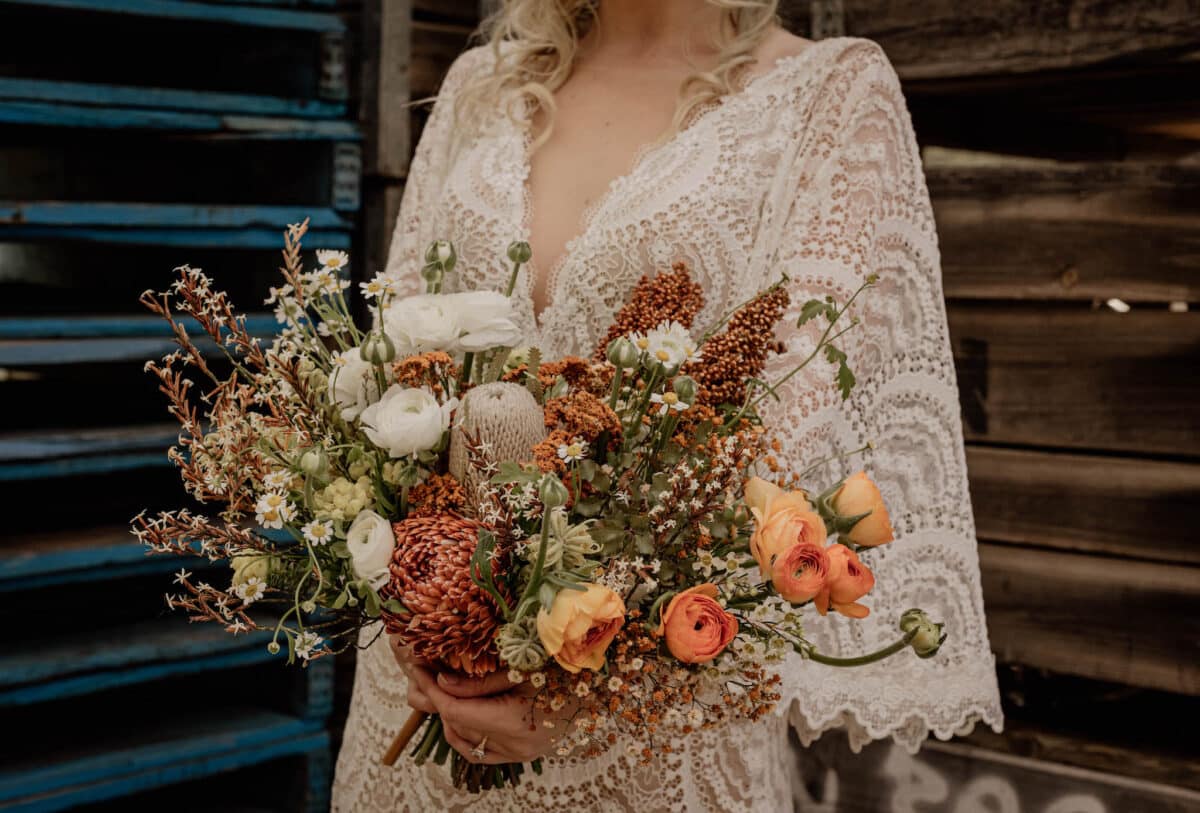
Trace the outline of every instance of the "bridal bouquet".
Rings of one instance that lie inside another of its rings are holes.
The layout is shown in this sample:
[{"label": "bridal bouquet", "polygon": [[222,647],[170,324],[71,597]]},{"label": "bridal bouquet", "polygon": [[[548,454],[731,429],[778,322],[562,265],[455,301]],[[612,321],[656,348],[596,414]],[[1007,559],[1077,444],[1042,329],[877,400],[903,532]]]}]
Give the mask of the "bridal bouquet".
[{"label": "bridal bouquet", "polygon": [[[831,612],[862,619],[875,578],[863,558],[893,535],[879,491],[864,473],[818,487],[776,463],[777,445],[756,409],[782,382],[819,357],[831,363],[844,398],[855,381],[838,339],[856,324],[845,317],[854,298],[803,302],[795,321],[812,326],[817,339],[811,354],[775,383],[760,378],[790,301],[781,282],[755,295],[700,334],[694,323],[704,296],[683,265],[640,282],[591,356],[544,360],[537,348],[522,348],[509,297],[530,249],[521,242],[508,247],[512,270],[506,292],[441,293],[457,259],[449,242],[434,243],[425,256],[426,294],[398,299],[384,277],[360,284],[375,313],[371,330],[357,328],[345,298],[345,254],[318,251],[318,269],[303,272],[299,248],[303,224],[287,232],[282,287],[271,292],[283,330],[268,348],[248,335],[241,318],[201,272],[184,266],[171,292],[143,295],[145,304],[172,324],[180,349],[149,366],[184,429],[173,455],[194,498],[224,505],[217,519],[182,510],[135,518],[135,531],[155,553],[204,554],[233,568],[229,588],[198,582],[182,570],[168,604],[235,632],[273,628],[272,648],[305,662],[353,644],[362,628],[378,619],[422,660],[472,677],[503,670],[531,696],[530,724],[555,729],[557,753],[589,756],[618,745],[647,760],[683,735],[734,718],[756,719],[772,710],[788,653],[831,665],[858,666],[909,648],[930,658],[944,640],[942,627],[914,608],[902,615],[897,642],[877,652],[844,659],[816,651],[803,629]],[[439,720],[414,712],[384,760],[390,764],[418,733],[412,752],[416,761],[448,762],[454,783],[475,791],[518,782],[525,765],[477,765],[450,748]],[[186,365],[205,375],[204,419],[197,413]],[[206,343],[227,351],[228,372],[216,373],[202,347]],[[193,342],[180,315],[195,319],[207,342]]]}]

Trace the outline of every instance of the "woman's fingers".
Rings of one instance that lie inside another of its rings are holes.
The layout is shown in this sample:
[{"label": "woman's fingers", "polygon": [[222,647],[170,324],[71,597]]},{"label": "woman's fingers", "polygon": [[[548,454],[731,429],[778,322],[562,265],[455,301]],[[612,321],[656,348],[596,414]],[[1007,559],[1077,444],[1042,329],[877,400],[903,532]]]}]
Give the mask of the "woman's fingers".
[{"label": "woman's fingers", "polygon": [[481,758],[476,755],[475,749],[483,740],[484,735],[480,733],[458,728],[450,724],[443,722],[443,732],[449,744],[469,762],[476,764],[496,765],[519,761],[509,756],[504,752],[499,743],[493,743],[490,737],[484,745],[484,756]]},{"label": "woman's fingers", "polygon": [[435,714],[437,710],[433,702],[415,681],[410,681],[408,686],[407,699],[407,703],[412,709],[423,712],[427,714]]},{"label": "woman's fingers", "polygon": [[502,671],[492,673],[481,678],[471,678],[445,672],[439,673],[437,678],[439,687],[449,694],[459,698],[474,698],[490,696],[508,691],[515,685],[508,678],[507,673]]}]

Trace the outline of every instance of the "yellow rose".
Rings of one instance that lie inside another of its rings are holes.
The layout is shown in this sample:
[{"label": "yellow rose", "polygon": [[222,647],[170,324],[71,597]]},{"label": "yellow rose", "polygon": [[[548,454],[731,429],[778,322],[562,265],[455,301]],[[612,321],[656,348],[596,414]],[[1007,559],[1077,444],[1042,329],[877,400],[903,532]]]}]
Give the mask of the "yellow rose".
[{"label": "yellow rose", "polygon": [[623,601],[612,589],[595,584],[588,584],[584,590],[564,589],[559,591],[549,611],[543,607],[536,618],[539,637],[548,655],[552,656],[567,671],[575,673],[583,669],[598,670],[604,666],[606,649],[624,623],[626,611]]},{"label": "yellow rose", "polygon": [[850,517],[870,512],[854,525],[851,530],[843,534],[846,539],[861,547],[873,547],[892,541],[894,536],[888,512],[878,488],[867,476],[864,472],[860,471],[847,479],[832,501],[833,506],[838,515]]},{"label": "yellow rose", "polygon": [[756,476],[748,481],[744,490],[744,500],[755,518],[756,526],[750,540],[750,550],[765,577],[771,573],[774,560],[798,543],[808,543],[823,547],[826,540],[825,521],[815,512],[802,491],[788,492]]}]

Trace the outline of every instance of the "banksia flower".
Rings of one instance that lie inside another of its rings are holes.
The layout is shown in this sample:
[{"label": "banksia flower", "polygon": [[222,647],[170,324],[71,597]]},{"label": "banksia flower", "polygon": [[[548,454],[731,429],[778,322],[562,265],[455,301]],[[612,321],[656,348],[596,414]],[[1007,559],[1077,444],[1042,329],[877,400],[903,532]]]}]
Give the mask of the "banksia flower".
[{"label": "banksia flower", "polygon": [[781,285],[769,289],[734,313],[723,330],[704,343],[701,358],[685,365],[682,371],[699,383],[698,403],[713,406],[725,403],[740,404],[745,398],[747,380],[759,377],[769,353],[782,351],[781,344],[773,339],[776,324],[782,316],[790,300],[788,293]]},{"label": "banksia flower", "polygon": [[608,344],[614,339],[635,332],[646,333],[666,321],[674,321],[689,329],[704,304],[703,288],[692,281],[687,266],[682,263],[674,263],[671,273],[661,274],[655,277],[643,276],[634,288],[627,303],[616,315],[607,333],[594,352],[594,360],[603,362],[606,358]]},{"label": "banksia flower", "polygon": [[489,458],[496,462],[514,461],[521,462],[533,460],[533,448],[547,436],[542,409],[526,388],[515,383],[495,382],[476,387],[464,394],[451,435],[449,471],[465,488],[471,505],[475,504],[482,475],[470,464],[466,441],[468,436],[490,446]]},{"label": "banksia flower", "polygon": [[[404,644],[411,648],[415,657],[473,676],[482,676],[499,668],[494,636],[502,621],[498,608],[490,595],[474,583],[471,577],[471,561],[478,543],[479,523],[450,514],[431,517],[411,517],[393,524],[396,546],[390,567],[391,579],[381,592],[383,599],[397,599],[405,608],[399,613],[383,612],[388,633],[400,635]],[[499,560],[494,558],[491,564],[498,589],[505,591]]]}]

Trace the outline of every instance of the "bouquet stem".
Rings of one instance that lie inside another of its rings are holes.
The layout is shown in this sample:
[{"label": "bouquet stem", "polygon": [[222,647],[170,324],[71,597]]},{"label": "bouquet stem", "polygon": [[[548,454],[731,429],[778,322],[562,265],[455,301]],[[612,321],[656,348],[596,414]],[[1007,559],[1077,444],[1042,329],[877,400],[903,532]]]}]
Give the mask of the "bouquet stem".
[{"label": "bouquet stem", "polygon": [[414,710],[409,717],[395,738],[382,759],[382,764],[386,766],[393,766],[400,755],[428,717],[426,713]]}]

